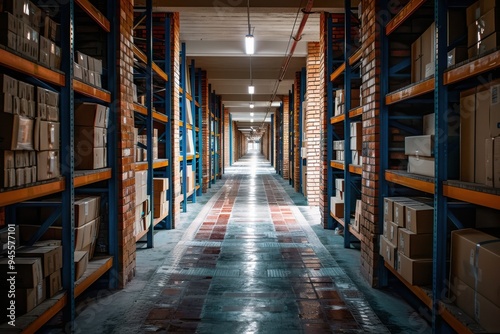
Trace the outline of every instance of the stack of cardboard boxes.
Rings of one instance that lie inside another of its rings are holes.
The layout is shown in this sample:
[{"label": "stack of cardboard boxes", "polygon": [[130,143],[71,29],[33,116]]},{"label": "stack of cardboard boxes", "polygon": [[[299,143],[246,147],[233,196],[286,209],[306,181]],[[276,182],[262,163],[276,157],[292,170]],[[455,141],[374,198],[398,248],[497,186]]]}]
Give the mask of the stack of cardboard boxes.
[{"label": "stack of cardboard boxes", "polygon": [[354,122],[350,124],[350,148],[352,156],[352,164],[358,166],[362,165],[362,122]]},{"label": "stack of cardboard boxes", "polygon": [[408,172],[416,174],[434,177],[435,173],[434,166],[435,162],[434,157],[434,143],[435,125],[434,114],[430,114],[423,117],[423,136],[409,136],[405,138],[405,155],[408,155]]},{"label": "stack of cardboard boxes", "polygon": [[344,200],[345,184],[344,179],[337,178],[335,181],[336,195],[331,197],[330,202],[330,208],[331,214],[338,218],[344,218]]},{"label": "stack of cardboard boxes", "polygon": [[340,140],[336,141],[333,141],[333,147],[334,153],[333,158],[334,156],[335,161],[345,161],[345,152],[344,148],[345,142],[344,140]]},{"label": "stack of cardboard boxes", "polygon": [[462,92],[460,102],[460,181],[469,182],[491,186],[496,188],[500,188],[500,98],[500,81],[497,80],[472,89]]},{"label": "stack of cardboard boxes", "polygon": [[24,0],[8,0],[0,4],[0,23],[0,43],[12,50],[16,51],[24,57],[34,61],[38,61],[45,66],[55,69],[59,69],[61,62],[61,49],[55,44],[59,39],[59,25],[55,23],[52,19],[32,2]]},{"label": "stack of cardboard boxes", "polygon": [[[335,94],[334,116],[338,116],[344,114],[345,112],[345,92],[343,89],[339,89],[335,91]],[[351,102],[350,109],[352,109],[356,108],[360,106],[361,97],[360,96],[360,90],[358,89],[351,89],[350,93],[351,95]]]},{"label": "stack of cardboard boxes", "polygon": [[135,216],[134,235],[137,235],[142,232],[150,228],[151,223],[150,202],[151,201],[150,197],[147,193],[147,187],[148,171],[136,171],[135,176],[135,193],[136,199],[135,206]]},{"label": "stack of cardboard boxes", "polygon": [[95,103],[84,103],[79,105],[75,109],[75,169],[84,170],[100,169],[107,166],[107,132],[109,108]]},{"label": "stack of cardboard boxes", "polygon": [[384,234],[380,238],[380,254],[389,265],[398,271],[401,276],[412,285],[426,285],[431,283],[432,275],[432,256],[433,224],[433,208],[427,204],[425,199],[415,199],[403,197],[384,198],[384,224],[383,228]]},{"label": "stack of cardboard boxes", "polygon": [[499,15],[500,11],[496,1],[486,0],[481,0],[476,2],[467,8],[468,44],[468,54],[469,58],[481,55],[489,51],[494,50],[498,47],[500,39],[500,35],[496,32],[500,17]]},{"label": "stack of cardboard boxes", "polygon": [[[139,129],[134,127],[134,153],[136,162],[143,162],[147,161],[147,149],[143,147],[147,147],[147,135],[139,135]],[[159,158],[158,152],[158,129],[153,129],[153,136],[152,140],[153,146],[153,161]]]},{"label": "stack of cardboard boxes", "polygon": [[103,73],[102,60],[94,58],[85,54],[81,52],[77,52],[77,62],[74,63],[74,77],[88,84],[101,88],[102,86],[102,82],[101,77]]},{"label": "stack of cardboard boxes", "polygon": [[496,333],[500,332],[500,287],[500,282],[498,278],[498,267],[500,263],[500,239],[474,229],[463,229],[452,232],[451,243],[451,259],[450,282],[451,299],[468,315],[476,321],[489,332]]},{"label": "stack of cardboard boxes", "polygon": [[154,178],[154,195],[153,199],[154,203],[154,218],[163,218],[169,215],[169,203],[167,199],[167,191],[169,188],[169,178]]}]

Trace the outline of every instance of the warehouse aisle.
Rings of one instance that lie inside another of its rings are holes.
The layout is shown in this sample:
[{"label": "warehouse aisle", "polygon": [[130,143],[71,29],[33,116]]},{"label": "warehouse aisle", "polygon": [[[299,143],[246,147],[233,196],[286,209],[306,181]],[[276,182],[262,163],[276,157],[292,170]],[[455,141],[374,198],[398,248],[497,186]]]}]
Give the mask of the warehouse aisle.
[{"label": "warehouse aisle", "polygon": [[137,329],[131,322],[114,331],[147,332],[249,333],[293,333],[306,332],[317,333],[342,330],[357,333],[373,332],[380,333],[387,332],[352,282],[324,247],[273,175],[275,170],[256,152],[247,155],[226,172],[227,179],[224,185],[205,207],[193,224],[191,233],[186,233],[179,244],[184,246],[171,261],[167,261],[158,269],[152,282],[157,282],[156,288],[144,293],[143,298],[149,300],[135,309],[135,321],[145,311],[146,319]]}]

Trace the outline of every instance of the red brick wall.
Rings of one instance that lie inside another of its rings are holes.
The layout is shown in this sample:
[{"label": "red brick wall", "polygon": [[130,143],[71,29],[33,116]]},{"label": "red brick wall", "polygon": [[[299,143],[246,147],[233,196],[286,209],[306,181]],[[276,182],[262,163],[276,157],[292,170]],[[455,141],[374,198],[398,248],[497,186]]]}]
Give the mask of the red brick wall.
[{"label": "red brick wall", "polygon": [[320,42],[308,42],[307,69],[307,90],[306,94],[307,106],[305,125],[305,129],[307,141],[307,197],[309,205],[316,206],[320,205],[321,190],[320,189],[324,158],[322,156],[324,151],[321,137],[322,135],[322,120],[324,112],[324,88],[325,82],[322,70],[324,71],[324,58],[321,54]]},{"label": "red brick wall", "polygon": [[301,82],[301,72],[296,72],[294,85],[295,89],[294,100],[294,107],[295,111],[294,118],[294,144],[295,148],[294,163],[294,185],[295,191],[300,192],[300,170],[301,158],[300,154],[301,150],[300,143],[300,138],[302,134],[300,132],[300,98],[301,90],[300,92]]},{"label": "red brick wall", "polygon": [[202,183],[202,192],[204,193],[208,191],[210,180],[209,181],[210,164],[211,160],[210,159],[210,120],[209,97],[210,92],[209,91],[208,80],[206,71],[203,71],[202,88],[202,97],[203,101],[202,112],[202,129],[203,145],[202,166],[203,164],[202,171],[203,180]]},{"label": "red brick wall", "polygon": [[283,139],[282,137],[283,143],[283,178],[288,181],[290,176],[289,173],[289,164],[290,158],[289,149],[290,151],[289,142],[289,136],[290,132],[289,125],[289,111],[290,103],[289,96],[282,96],[283,104]]},{"label": "red brick wall", "polygon": [[118,152],[116,164],[118,177],[121,181],[118,185],[118,240],[119,244],[118,253],[118,275],[119,287],[123,288],[135,276],[136,260],[136,243],[134,235],[135,205],[135,179],[133,150],[134,146],[133,139],[134,119],[132,86],[133,82],[133,65],[134,57],[132,48],[133,38],[133,7],[131,2],[127,0],[121,0],[118,4],[116,15],[121,18],[119,25],[120,35],[117,42],[119,46],[116,63],[118,76],[116,84],[119,86],[117,100],[116,130],[118,134]]},{"label": "red brick wall", "polygon": [[224,144],[223,148],[224,160],[224,167],[229,167],[230,165],[230,137],[231,135],[229,131],[230,129],[230,113],[228,108],[225,108],[223,118],[224,116]]},{"label": "red brick wall", "polygon": [[379,192],[378,183],[378,175],[380,167],[379,149],[380,129],[379,109],[380,93],[380,62],[380,27],[377,23],[376,16],[378,5],[373,1],[363,0],[362,35],[363,54],[362,59],[362,84],[361,88],[363,99],[363,154],[363,173],[362,186],[363,218],[361,222],[360,231],[363,237],[361,243],[361,273],[372,286],[378,285],[377,271],[378,253],[378,215],[379,209],[377,204]]},{"label": "red brick wall", "polygon": [[270,138],[270,127],[268,123],[265,128],[265,132],[262,137],[261,140],[261,153],[264,155],[265,159],[269,160],[270,158],[269,152]]},{"label": "red brick wall", "polygon": [[171,183],[174,202],[172,216],[172,227],[174,228],[176,223],[180,218],[180,205],[183,199],[181,192],[181,178],[179,156],[180,158],[180,143],[179,138],[180,134],[179,121],[180,121],[179,114],[180,110],[179,99],[180,77],[180,61],[179,57],[180,53],[180,22],[179,13],[171,13],[169,15],[172,23],[171,30],[172,62],[173,60],[171,72],[172,76],[169,80],[172,80],[172,110],[170,122],[171,126],[172,156],[172,183]]}]

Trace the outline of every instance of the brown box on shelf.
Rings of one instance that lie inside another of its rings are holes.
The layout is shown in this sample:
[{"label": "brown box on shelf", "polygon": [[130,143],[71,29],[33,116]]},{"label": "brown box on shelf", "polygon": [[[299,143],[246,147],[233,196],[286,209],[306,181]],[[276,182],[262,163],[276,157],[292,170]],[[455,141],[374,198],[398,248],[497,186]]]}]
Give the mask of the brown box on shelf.
[{"label": "brown box on shelf", "polygon": [[153,188],[155,193],[160,192],[167,191],[169,188],[169,179],[167,178],[154,178],[153,181]]},{"label": "brown box on shelf", "polygon": [[363,219],[362,212],[362,201],[360,200],[356,200],[356,204],[355,215],[354,224],[352,224],[353,229],[358,232],[359,232],[359,228],[362,220]]},{"label": "brown box on shelf", "polygon": [[500,239],[494,237],[483,232],[473,229],[464,229],[451,232],[451,277],[457,277],[470,287],[477,287],[477,292],[488,298],[495,305],[500,306],[500,283],[497,272],[500,261]]},{"label": "brown box on shelf", "polygon": [[61,67],[62,56],[61,49],[59,46],[55,45],[56,44],[52,42],[51,44],[50,61],[50,67],[53,69],[60,69]]},{"label": "brown box on shelf", "polygon": [[335,197],[331,197],[330,200],[330,211],[335,217],[340,218],[344,218],[344,201],[339,199]]},{"label": "brown box on shelf", "polygon": [[11,113],[15,112],[14,111],[14,96],[10,95],[12,94],[4,93],[0,93],[0,112]]},{"label": "brown box on shelf", "polygon": [[58,42],[60,38],[60,25],[53,20],[47,15],[44,17],[43,36],[54,42]]},{"label": "brown box on shelf", "polygon": [[396,256],[397,258],[397,247],[391,243],[383,236],[381,236],[380,239],[380,247],[379,252],[382,257],[384,257],[384,259],[392,268],[397,269],[396,264],[397,266]]},{"label": "brown box on shelf", "polygon": [[2,87],[2,91],[3,93],[7,93],[13,96],[17,96],[18,92],[18,80],[15,79],[5,74],[0,74],[0,86]]},{"label": "brown box on shelf", "polygon": [[75,229],[75,250],[83,250],[88,251],[90,248],[90,246],[94,240],[96,235],[96,229],[98,222],[101,218],[96,218],[96,219],[82,226]]},{"label": "brown box on shelf", "polygon": [[475,138],[476,98],[475,94],[476,90],[475,88],[470,90],[461,92],[460,97],[460,180],[466,182],[474,182],[475,178]]},{"label": "brown box on shelf", "polygon": [[494,33],[490,35],[485,37],[479,42],[475,44],[474,44],[468,48],[468,57],[471,58],[476,57],[474,56],[479,56],[489,51],[491,51],[497,48],[500,44],[500,34],[496,33]]},{"label": "brown box on shelf", "polygon": [[99,104],[93,103],[84,103],[77,106],[75,110],[75,125],[80,126],[88,127],[92,127],[107,128],[108,122],[108,118],[109,108],[105,106]]},{"label": "brown box on shelf", "polygon": [[35,150],[40,151],[59,150],[60,142],[60,124],[55,122],[51,122],[42,120],[38,118],[35,123],[35,127],[34,144]]},{"label": "brown box on shelf", "polygon": [[433,155],[434,140],[434,136],[430,135],[425,135],[421,136],[411,136],[405,137],[405,155],[415,156],[432,157]]},{"label": "brown box on shelf", "polygon": [[16,35],[18,34],[19,24],[18,25],[18,20],[15,16],[8,12],[1,12],[0,15],[0,29],[1,35],[5,35],[10,32]]},{"label": "brown box on shelf", "polygon": [[500,307],[494,304],[484,296],[478,293],[471,287],[464,283],[463,281],[456,277],[452,276],[450,280],[450,291],[453,293],[451,297],[459,308],[470,317],[476,321],[486,330],[492,333],[500,332],[500,323],[498,320],[500,317]]},{"label": "brown box on shelf", "polygon": [[476,96],[475,130],[475,172],[475,183],[486,184],[486,171],[484,167],[486,159],[485,144],[486,139],[490,138],[490,122],[489,117],[491,96],[489,87],[479,87]]},{"label": "brown box on shelf", "polygon": [[33,137],[34,121],[29,118],[17,115],[5,113],[0,113],[0,149],[5,150],[33,150]]},{"label": "brown box on shelf", "polygon": [[388,241],[396,247],[398,247],[398,233],[399,225],[393,222],[388,222],[387,229],[387,235],[386,237]]},{"label": "brown box on shelf", "polygon": [[91,170],[105,168],[107,165],[106,160],[106,155],[107,153],[106,148],[100,147],[92,148],[85,145],[79,145],[77,144],[75,152],[75,169],[80,170]]},{"label": "brown box on shelf", "polygon": [[2,44],[7,47],[13,50],[17,50],[18,36],[14,33],[10,31],[7,31],[3,33],[0,33],[0,44]]},{"label": "brown box on shelf", "polygon": [[422,42],[421,51],[422,55],[421,60],[422,68],[422,72],[421,74],[423,80],[435,73],[433,70],[428,74],[427,68],[434,69],[435,47],[435,25],[436,24],[432,23],[421,36],[422,39],[421,44]]},{"label": "brown box on shelf", "polygon": [[433,232],[434,210],[432,206],[421,204],[406,206],[406,223],[405,227],[409,230],[413,232],[418,234],[422,233],[424,234]]},{"label": "brown box on shelf", "polygon": [[79,80],[82,81],[83,81],[83,68],[79,64],[75,62],[73,68],[73,74],[74,78]]},{"label": "brown box on shelf", "polygon": [[407,281],[412,285],[427,285],[431,284],[432,280],[432,259],[412,259],[399,252],[398,255],[398,262],[397,269],[399,274]]},{"label": "brown box on shelf", "polygon": [[394,203],[399,202],[404,202],[413,201],[413,200],[407,197],[387,197],[385,198],[384,199],[384,221],[391,222],[395,221],[394,220]]},{"label": "brown box on shelf", "polygon": [[393,203],[393,222],[399,226],[401,227],[405,227],[406,225],[406,206],[409,204],[414,204],[417,202],[409,198],[406,199],[398,200]]},{"label": "brown box on shelf", "polygon": [[163,201],[160,203],[155,203],[154,208],[154,218],[158,218],[167,216],[169,212],[169,201]]},{"label": "brown box on shelf", "polygon": [[432,177],[436,176],[435,175],[435,169],[434,171],[435,162],[434,158],[409,156],[408,159],[408,164],[407,169],[408,173]]},{"label": "brown box on shelf", "polygon": [[45,278],[46,290],[46,296],[47,298],[51,298],[57,294],[62,288],[62,283],[61,270],[59,269],[47,277]]},{"label": "brown box on shelf", "polygon": [[405,228],[401,228],[398,232],[399,238],[398,248],[401,253],[408,257],[413,259],[420,258],[431,258],[432,254],[433,234],[417,234]]},{"label": "brown box on shelf", "polygon": [[62,241],[60,240],[41,240],[43,241],[38,241],[33,244],[33,246],[41,247],[52,246],[60,246],[62,245]]},{"label": "brown box on shelf", "polygon": [[[37,294],[38,292],[38,288],[28,288],[30,289],[22,288],[16,288],[15,295],[15,310],[16,316],[20,316],[33,310],[38,304],[38,298]],[[8,309],[11,305],[9,304],[11,299],[7,298],[9,291],[2,288],[0,292],[3,296],[7,296],[0,300],[0,306],[2,309],[0,313],[3,319],[7,319]],[[39,288],[42,290],[42,287]]]},{"label": "brown box on shelf", "polygon": [[77,51],[76,60],[77,58],[77,63],[85,69],[88,69],[88,56],[85,54],[79,51]]},{"label": "brown box on shelf", "polygon": [[74,254],[75,274],[75,281],[81,278],[85,272],[87,268],[89,259],[88,258],[88,252],[86,251],[75,251]]},{"label": "brown box on shelf", "polygon": [[[16,257],[15,262],[15,272],[17,272],[16,280],[15,284],[17,288],[34,288],[38,287],[38,284],[43,282],[42,265],[40,258],[29,257],[25,258],[21,257]],[[8,277],[7,273],[12,271],[9,267],[9,258],[0,258],[0,277],[4,283]]]},{"label": "brown box on shelf", "polygon": [[75,126],[75,142],[79,145],[89,145],[89,147],[105,147],[107,143],[107,132],[105,128]]},{"label": "brown box on shelf", "polygon": [[[100,196],[96,196],[76,195],[75,198],[74,207],[75,223],[75,227],[80,227],[94,220],[100,216]],[[40,208],[40,216],[42,221],[46,221],[53,212],[53,207],[48,206]],[[54,200],[50,199],[43,202],[52,203],[62,203],[58,200]],[[61,226],[61,220],[57,220],[52,226]]]},{"label": "brown box on shelf", "polygon": [[60,269],[62,266],[62,246],[56,246],[38,247],[33,246],[29,247],[23,247],[18,249],[16,253],[16,257],[30,258],[28,257],[37,258],[41,259],[43,278],[47,277],[55,271]]},{"label": "brown box on shelf", "polygon": [[419,82],[422,78],[422,69],[421,48],[422,48],[421,41],[421,37],[419,37],[416,41],[412,43],[411,48],[411,81],[412,83]]},{"label": "brown box on shelf", "polygon": [[37,180],[40,181],[46,180],[58,177],[60,176],[60,170],[59,151],[43,151],[37,153]]}]

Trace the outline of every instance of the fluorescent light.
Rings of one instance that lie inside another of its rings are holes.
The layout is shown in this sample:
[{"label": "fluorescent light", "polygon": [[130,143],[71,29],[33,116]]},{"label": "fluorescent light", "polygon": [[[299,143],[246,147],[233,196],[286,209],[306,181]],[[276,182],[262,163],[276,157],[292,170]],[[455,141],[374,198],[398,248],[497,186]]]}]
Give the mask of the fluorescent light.
[{"label": "fluorescent light", "polygon": [[255,92],[255,86],[251,85],[249,86],[248,87],[248,93],[250,94],[254,94]]},{"label": "fluorescent light", "polygon": [[251,119],[252,124],[254,121],[254,119]]},{"label": "fluorescent light", "polygon": [[249,107],[250,105],[250,109],[253,109],[255,107],[254,103],[250,103]]},{"label": "fluorescent light", "polygon": [[253,111],[252,113],[251,111],[250,116],[253,117],[254,115]]},{"label": "fluorescent light", "polygon": [[253,55],[255,51],[255,44],[253,35],[246,35],[245,40],[246,54],[249,55]]}]

